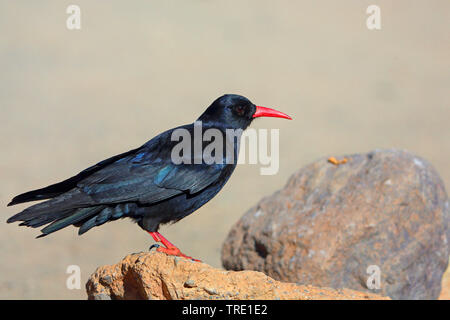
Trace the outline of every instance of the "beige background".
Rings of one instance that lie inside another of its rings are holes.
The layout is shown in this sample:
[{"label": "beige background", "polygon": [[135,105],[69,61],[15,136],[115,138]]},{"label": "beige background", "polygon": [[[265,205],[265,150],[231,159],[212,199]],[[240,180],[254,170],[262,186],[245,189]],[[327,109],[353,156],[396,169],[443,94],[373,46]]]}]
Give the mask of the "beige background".
[{"label": "beige background", "polygon": [[[67,265],[75,264],[81,267],[83,284],[98,265],[115,263],[128,253],[146,250],[152,242],[151,237],[128,220],[107,224],[78,237],[74,228],[70,227],[44,239],[34,240],[39,231],[3,223],[10,216],[26,206],[6,207],[7,202],[16,194],[62,180],[105,158],[140,145],[165,129],[193,121],[216,97],[225,93],[241,93],[259,105],[274,107],[291,115],[295,120],[261,119],[255,123],[255,128],[280,128],[280,172],[273,176],[261,176],[257,165],[241,165],[220,194],[197,212],[175,225],[162,228],[162,233],[185,252],[214,266],[220,266],[220,246],[232,224],[262,197],[280,188],[293,171],[321,156],[370,151],[375,148],[402,148],[417,153],[433,163],[448,186],[450,181],[449,106],[450,71],[450,4],[449,0],[435,1],[260,1],[11,1],[0,0],[0,203],[2,207],[0,229],[0,298],[75,298],[85,298],[84,289],[69,291],[65,286]],[[82,31],[66,30],[66,7],[73,3],[80,5],[82,12]],[[367,5],[380,4],[382,16],[382,31],[369,31],[365,25]]]}]

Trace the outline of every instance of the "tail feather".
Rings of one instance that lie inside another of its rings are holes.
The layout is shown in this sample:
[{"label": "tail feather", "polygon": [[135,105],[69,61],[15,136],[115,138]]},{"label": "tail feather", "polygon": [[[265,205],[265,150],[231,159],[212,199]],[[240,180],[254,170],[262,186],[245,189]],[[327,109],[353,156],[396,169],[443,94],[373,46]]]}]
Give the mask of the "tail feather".
[{"label": "tail feather", "polygon": [[65,217],[74,212],[73,208],[72,210],[63,211],[59,211],[52,213],[47,214],[43,214],[40,216],[33,218],[31,217],[19,224],[19,226],[24,226],[36,228],[42,226],[51,222],[57,219],[60,219]]},{"label": "tail feather", "polygon": [[46,227],[41,230],[42,234],[37,237],[42,237],[59,230],[68,226],[79,222],[94,215],[94,216],[99,212],[105,208],[105,206],[96,206],[92,207],[76,209],[74,212],[61,219],[56,220]]},{"label": "tail feather", "polygon": [[48,225],[41,230],[42,234],[37,237],[40,238],[71,225],[79,228],[79,236],[92,228],[103,224],[109,221],[116,220],[128,216],[132,212],[136,213],[137,205],[129,203],[121,204],[117,204],[114,206],[109,205],[93,204],[90,198],[76,189],[57,197],[31,206],[11,217],[6,221],[9,223],[21,221],[20,226],[26,226],[35,228]]},{"label": "tail feather", "polygon": [[72,191],[64,194],[60,196],[47,201],[36,204],[27,208],[8,219],[6,223],[10,223],[18,221],[24,221],[24,225],[28,225],[28,223],[40,223],[45,220],[45,221],[50,222],[65,216],[65,214],[71,213],[77,208],[89,206],[91,201],[87,196],[79,192],[80,191],[75,189]]},{"label": "tail feather", "polygon": [[42,237],[68,226],[74,224],[90,219],[91,216],[95,216],[107,206],[99,205],[94,206],[87,204],[86,199],[82,197],[78,191],[75,191],[44,202],[36,204],[27,208],[8,219],[7,222],[10,223],[18,221],[22,221],[19,225],[35,228],[50,224],[41,230],[42,234],[38,237]]},{"label": "tail feather", "polygon": [[99,213],[89,219],[81,224],[78,233],[80,236],[92,228],[103,224],[109,221],[118,219],[124,216],[121,210],[119,205],[116,210],[111,209],[113,208],[107,207],[105,208]]}]

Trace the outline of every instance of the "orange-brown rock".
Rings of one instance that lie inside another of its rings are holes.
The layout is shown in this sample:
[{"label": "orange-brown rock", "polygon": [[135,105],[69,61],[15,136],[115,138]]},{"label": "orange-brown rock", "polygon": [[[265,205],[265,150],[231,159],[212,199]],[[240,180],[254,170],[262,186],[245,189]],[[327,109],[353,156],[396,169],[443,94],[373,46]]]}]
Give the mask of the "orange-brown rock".
[{"label": "orange-brown rock", "polygon": [[447,268],[447,270],[444,274],[442,281],[442,289],[441,293],[439,297],[440,300],[450,300],[450,268]]},{"label": "orange-brown rock", "polygon": [[369,291],[367,283],[379,277],[379,290],[374,292],[396,299],[437,299],[440,293],[442,277],[449,261],[450,245],[450,214],[448,198],[444,185],[438,174],[429,162],[406,151],[394,150],[378,150],[365,154],[345,155],[346,163],[334,164],[322,158],[293,174],[283,189],[263,199],[246,213],[233,227],[223,245],[222,258],[224,267],[229,270],[253,270],[260,271],[277,280],[324,287],[349,288],[360,291]]},{"label": "orange-brown rock", "polygon": [[227,271],[214,268],[206,264],[171,256],[156,252],[145,252],[129,255],[116,265],[99,267],[90,278],[86,286],[89,299],[298,299],[302,300],[321,299],[388,299],[377,295],[346,289],[338,290],[327,288],[319,288],[307,285],[299,285],[292,283],[285,283],[274,280],[260,272],[252,271]]}]

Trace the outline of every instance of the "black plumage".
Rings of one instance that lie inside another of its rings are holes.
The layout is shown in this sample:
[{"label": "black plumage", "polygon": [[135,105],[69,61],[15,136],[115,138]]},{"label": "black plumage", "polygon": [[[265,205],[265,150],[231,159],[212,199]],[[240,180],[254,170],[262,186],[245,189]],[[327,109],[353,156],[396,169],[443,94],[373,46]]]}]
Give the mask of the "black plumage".
[{"label": "black plumage", "polygon": [[[194,158],[199,156],[195,152],[191,153],[191,164],[175,164],[171,157],[172,150],[179,141],[172,141],[171,137],[174,130],[184,129],[191,134],[193,146],[195,142],[194,124],[189,124],[163,132],[140,147],[104,160],[68,179],[44,188],[24,193],[15,197],[8,205],[47,199],[47,201],[36,204],[9,218],[7,222],[23,221],[20,225],[36,228],[49,224],[41,230],[40,238],[70,225],[78,226],[80,235],[94,227],[115,220],[126,217],[133,218],[145,231],[156,232],[161,224],[178,221],[193,212],[206,203],[218,193],[227,181],[235,168],[236,163],[226,163],[226,147],[224,143],[223,163],[208,164],[203,160],[199,163],[194,163]],[[224,95],[214,101],[198,119],[202,124],[203,132],[210,128],[217,129],[225,139],[227,129],[238,129],[245,130],[256,116],[273,116],[290,118],[276,111],[271,115],[267,108],[257,107],[246,98],[238,95]],[[233,141],[234,160],[237,160],[239,135]],[[202,141],[202,149],[210,142]]]}]

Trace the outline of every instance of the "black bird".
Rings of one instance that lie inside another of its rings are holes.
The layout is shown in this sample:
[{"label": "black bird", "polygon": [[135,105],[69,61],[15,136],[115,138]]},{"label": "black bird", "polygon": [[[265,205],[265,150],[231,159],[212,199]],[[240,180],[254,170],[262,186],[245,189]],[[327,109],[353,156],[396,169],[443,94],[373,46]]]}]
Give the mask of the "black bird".
[{"label": "black bird", "polygon": [[[218,148],[210,155],[221,160],[211,163],[211,159],[201,159],[207,143],[200,137],[195,136],[197,122],[168,130],[155,137],[140,147],[104,160],[61,182],[39,189],[27,192],[14,197],[8,206],[26,202],[46,199],[50,200],[36,204],[9,218],[7,222],[23,221],[19,225],[36,228],[46,225],[41,231],[40,238],[70,225],[79,226],[79,236],[94,227],[121,218],[128,217],[134,220],[141,228],[150,233],[156,242],[161,242],[165,247],[156,246],[158,251],[189,258],[159,233],[158,229],[161,224],[176,222],[190,214],[212,199],[223,187],[235,169],[238,152],[239,134],[234,137],[231,144],[226,135],[227,130],[245,130],[255,118],[265,116],[291,119],[288,115],[272,109],[256,106],[243,96],[228,94],[217,98],[196,121],[201,121],[201,133],[214,128],[226,141],[222,149]],[[184,161],[180,163],[173,160],[173,150],[180,142],[171,136],[177,129],[190,134],[192,145],[201,140],[201,153],[186,149],[179,153]],[[226,157],[229,151],[235,152],[232,159]]]}]

